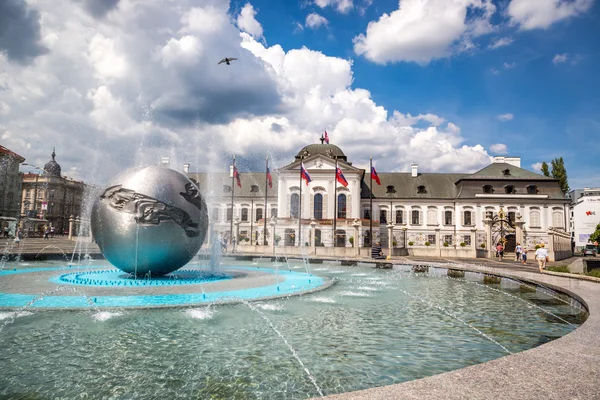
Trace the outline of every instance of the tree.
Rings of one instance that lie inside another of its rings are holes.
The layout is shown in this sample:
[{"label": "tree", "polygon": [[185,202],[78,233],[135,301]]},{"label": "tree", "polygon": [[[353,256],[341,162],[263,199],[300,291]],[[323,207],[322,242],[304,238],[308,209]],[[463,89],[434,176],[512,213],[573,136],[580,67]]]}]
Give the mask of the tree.
[{"label": "tree", "polygon": [[548,164],[544,161],[541,166],[541,171],[545,177],[550,177],[550,172],[548,166]]},{"label": "tree", "polygon": [[596,227],[595,232],[591,234],[589,240],[591,243],[595,243],[596,242],[600,243],[600,225],[599,223]]},{"label": "tree", "polygon": [[567,174],[564,164],[563,157],[552,159],[551,164],[552,168],[551,173],[552,177],[559,180],[560,187],[564,193],[568,193],[569,189]]}]

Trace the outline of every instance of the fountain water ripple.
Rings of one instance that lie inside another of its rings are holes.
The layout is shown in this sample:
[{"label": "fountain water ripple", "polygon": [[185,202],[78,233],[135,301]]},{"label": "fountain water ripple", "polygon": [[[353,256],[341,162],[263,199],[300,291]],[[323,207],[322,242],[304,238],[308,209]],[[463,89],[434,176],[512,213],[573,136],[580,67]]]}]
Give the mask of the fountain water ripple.
[{"label": "fountain water ripple", "polygon": [[447,275],[447,279],[459,281],[477,285],[477,286],[481,287],[501,293],[507,296],[525,303],[529,306],[532,306],[537,309],[569,325],[573,326],[574,325],[555,314],[531,302],[501,290],[476,282],[462,279],[449,277]]},{"label": "fountain water ripple", "polygon": [[479,334],[487,339],[497,345],[509,354],[514,354],[501,344],[477,328],[470,324],[465,321],[459,317],[443,308],[430,301],[427,301],[420,298],[409,293],[402,289],[398,289],[402,292],[408,296],[423,303],[435,308],[439,310],[445,314],[453,318],[475,331]]}]

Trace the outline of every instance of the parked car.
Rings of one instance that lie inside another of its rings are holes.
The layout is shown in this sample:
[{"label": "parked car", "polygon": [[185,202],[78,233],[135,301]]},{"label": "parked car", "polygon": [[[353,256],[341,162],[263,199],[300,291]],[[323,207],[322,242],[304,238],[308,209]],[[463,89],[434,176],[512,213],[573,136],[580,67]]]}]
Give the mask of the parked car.
[{"label": "parked car", "polygon": [[592,244],[587,244],[583,250],[583,255],[584,257],[589,255],[590,256],[594,256],[594,258],[597,254],[597,251],[595,246]]}]

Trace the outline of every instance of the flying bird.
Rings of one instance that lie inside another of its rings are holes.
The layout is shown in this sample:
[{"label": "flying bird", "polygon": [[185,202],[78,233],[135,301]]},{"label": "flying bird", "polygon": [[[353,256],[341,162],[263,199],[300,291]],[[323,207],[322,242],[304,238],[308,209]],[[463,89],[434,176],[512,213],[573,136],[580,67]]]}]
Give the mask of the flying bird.
[{"label": "flying bird", "polygon": [[234,57],[228,58],[227,57],[220,60],[218,64],[225,63],[228,65],[230,65],[230,62],[238,59],[236,58],[232,58]]}]

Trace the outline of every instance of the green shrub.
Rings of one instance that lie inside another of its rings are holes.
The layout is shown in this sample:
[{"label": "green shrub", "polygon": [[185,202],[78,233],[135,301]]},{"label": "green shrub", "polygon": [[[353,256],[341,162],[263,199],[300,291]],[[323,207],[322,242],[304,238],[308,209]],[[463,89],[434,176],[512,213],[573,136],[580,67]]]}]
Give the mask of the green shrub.
[{"label": "green shrub", "polygon": [[595,277],[597,278],[600,278],[600,269],[595,269],[591,271],[590,271],[585,275]]},{"label": "green shrub", "polygon": [[479,246],[483,249],[487,246],[485,245],[487,244],[483,243]]},{"label": "green shrub", "polygon": [[432,244],[428,241],[427,240],[424,244],[426,245],[424,246],[429,246]]},{"label": "green shrub", "polygon": [[410,246],[412,246],[414,243],[415,242],[409,241],[408,244]]},{"label": "green shrub", "polygon": [[551,266],[547,267],[548,272],[549,271],[563,273],[568,273],[570,272],[567,266],[566,265],[563,265],[559,266]]},{"label": "green shrub", "polygon": [[461,242],[460,245],[461,247],[465,247],[466,245],[466,243],[465,242]]},{"label": "green shrub", "polygon": [[448,242],[444,242],[443,245],[444,247],[448,247],[449,245],[449,243]]},{"label": "green shrub", "polygon": [[535,245],[535,250],[539,249],[541,246],[538,244]]}]

